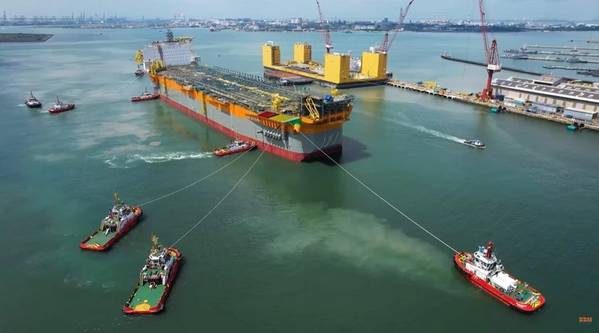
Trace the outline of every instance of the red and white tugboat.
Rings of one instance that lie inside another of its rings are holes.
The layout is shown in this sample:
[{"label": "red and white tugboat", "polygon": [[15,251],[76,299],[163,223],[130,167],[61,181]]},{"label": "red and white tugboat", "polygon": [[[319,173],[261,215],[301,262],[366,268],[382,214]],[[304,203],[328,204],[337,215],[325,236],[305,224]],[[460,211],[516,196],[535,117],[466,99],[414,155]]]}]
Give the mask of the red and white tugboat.
[{"label": "red and white tugboat", "polygon": [[545,302],[544,296],[526,283],[519,280],[504,271],[504,267],[494,254],[494,246],[493,242],[489,241],[486,247],[480,246],[475,253],[463,252],[455,253],[454,260],[456,267],[460,269],[471,283],[480,288],[501,302],[522,312],[534,312],[543,306]]},{"label": "red and white tugboat", "polygon": [[141,208],[124,204],[119,198],[118,193],[114,193],[114,205],[109,211],[107,216],[101,221],[99,228],[90,235],[80,242],[80,248],[84,250],[97,251],[105,251],[126,234],[137,224],[143,212]]},{"label": "red and white tugboat", "polygon": [[244,152],[256,148],[256,143],[247,142],[240,140],[235,140],[227,146],[214,150],[214,154],[219,157],[225,156],[238,153]]},{"label": "red and white tugboat", "polygon": [[146,88],[142,94],[142,95],[132,97],[131,100],[131,102],[138,102],[152,100],[158,99],[160,98],[160,94],[158,93],[149,93]]},{"label": "red and white tugboat", "polygon": [[139,275],[135,289],[126,302],[123,308],[123,312],[127,314],[150,314],[159,312],[163,310],[165,306],[166,300],[173,285],[182,259],[182,254],[177,248],[171,247],[163,247],[159,245],[157,236],[152,236],[152,247],[149,255]]},{"label": "red and white tugboat", "polygon": [[59,100],[58,96],[55,105],[49,109],[48,108],[48,112],[52,114],[59,113],[72,110],[75,108],[75,104],[65,103]]},{"label": "red and white tugboat", "polygon": [[42,107],[42,103],[30,92],[30,97],[25,101],[25,105],[30,108],[40,108]]}]

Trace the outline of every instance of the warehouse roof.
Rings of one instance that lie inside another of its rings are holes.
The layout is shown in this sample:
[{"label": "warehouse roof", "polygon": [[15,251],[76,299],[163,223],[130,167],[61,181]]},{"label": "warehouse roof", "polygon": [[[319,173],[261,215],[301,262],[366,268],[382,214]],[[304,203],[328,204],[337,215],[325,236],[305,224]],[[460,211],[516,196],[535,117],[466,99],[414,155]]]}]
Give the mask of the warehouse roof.
[{"label": "warehouse roof", "polygon": [[554,85],[538,84],[533,82],[535,81],[528,79],[510,77],[509,79],[495,79],[493,82],[493,86],[503,88],[549,96],[560,98],[582,101],[599,104],[599,89],[594,87],[583,87],[565,83],[553,86]]}]

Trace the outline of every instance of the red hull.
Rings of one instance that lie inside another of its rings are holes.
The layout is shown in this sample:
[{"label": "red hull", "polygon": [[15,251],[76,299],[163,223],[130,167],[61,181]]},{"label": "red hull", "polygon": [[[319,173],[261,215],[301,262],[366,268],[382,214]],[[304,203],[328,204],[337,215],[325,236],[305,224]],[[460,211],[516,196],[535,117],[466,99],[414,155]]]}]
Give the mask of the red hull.
[{"label": "red hull", "polygon": [[463,253],[456,253],[454,256],[454,262],[456,266],[472,284],[478,287],[499,301],[508,306],[527,313],[533,312],[541,308],[545,304],[545,299],[543,295],[539,296],[538,305],[534,306],[530,304],[524,304],[515,299],[504,294],[484,280],[481,279],[474,274],[465,269],[464,263],[460,261],[459,258]]},{"label": "red hull", "polygon": [[159,99],[161,95],[157,94],[151,94],[153,95],[143,96],[135,96],[131,98],[131,102],[138,102],[152,100]]},{"label": "red hull", "polygon": [[60,113],[68,111],[75,109],[75,104],[68,104],[63,107],[59,108],[53,108],[55,107],[48,109],[48,111],[49,113],[54,114]]},{"label": "red hull", "polygon": [[130,223],[124,229],[119,232],[109,241],[103,245],[97,245],[85,244],[91,237],[91,236],[86,237],[79,245],[80,249],[84,250],[95,251],[104,251],[111,247],[115,243],[122,237],[126,234],[136,225],[140,218],[143,213],[142,209],[139,207],[135,207],[134,210],[139,210],[139,214],[136,213],[134,220]]},{"label": "red hull", "polygon": [[247,151],[257,148],[255,144],[253,144],[248,147],[239,149],[235,149],[231,150],[223,151],[218,150],[214,151],[214,155],[218,157],[221,157],[230,155]]},{"label": "red hull", "polygon": [[[195,112],[175,101],[161,94],[160,99],[170,106],[175,108],[185,114],[208,125],[233,138],[235,138],[249,142],[255,142],[258,148],[265,151],[292,161],[306,161],[320,159],[326,156],[320,151],[316,151],[309,153],[299,153],[286,150],[276,146],[271,145],[265,142],[255,141],[255,138],[252,138],[239,134],[199,113]],[[337,144],[322,149],[329,155],[334,155],[342,153],[342,148],[341,144]]]},{"label": "red hull", "polygon": [[177,255],[177,259],[173,265],[165,290],[160,300],[158,305],[147,310],[136,310],[125,305],[123,308],[123,312],[126,314],[150,314],[157,313],[163,310],[173,284],[178,272],[182,257],[181,253],[178,249],[174,248],[169,248],[169,250],[175,251]]}]

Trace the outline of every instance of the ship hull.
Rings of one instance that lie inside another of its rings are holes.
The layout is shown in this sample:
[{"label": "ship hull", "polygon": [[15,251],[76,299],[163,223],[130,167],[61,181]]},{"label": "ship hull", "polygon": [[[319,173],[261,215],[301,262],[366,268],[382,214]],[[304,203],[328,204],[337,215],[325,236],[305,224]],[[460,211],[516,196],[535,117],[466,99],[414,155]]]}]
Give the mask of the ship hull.
[{"label": "ship hull", "polygon": [[544,305],[545,301],[544,296],[540,295],[539,304],[535,306],[522,303],[515,299],[506,295],[491,285],[486,281],[478,277],[474,274],[466,269],[464,263],[458,258],[465,253],[461,252],[454,255],[454,263],[456,267],[464,276],[469,282],[481,289],[494,298],[504,304],[521,312],[530,313],[537,311]]},{"label": "ship hull", "polygon": [[127,224],[123,230],[119,231],[114,237],[104,244],[89,244],[87,243],[97,232],[85,238],[79,245],[80,249],[84,250],[101,252],[107,250],[113,245],[121,238],[125,235],[137,224],[143,213],[142,209],[139,207],[135,207],[135,216],[131,222]]},{"label": "ship hull", "polygon": [[168,248],[176,253],[176,260],[172,267],[167,281],[165,290],[163,292],[157,305],[153,306],[146,310],[143,310],[132,308],[127,305],[123,306],[123,313],[131,315],[139,315],[152,314],[160,312],[164,309],[166,302],[177,275],[179,269],[181,264],[182,256],[181,252],[175,248]]},{"label": "ship hull", "polygon": [[[206,113],[195,111],[200,106],[192,105],[195,101],[178,92],[161,88],[162,90],[160,98],[163,102],[185,114],[208,125],[230,137],[250,142],[254,142],[258,148],[265,151],[292,161],[306,161],[320,159],[328,155],[336,155],[342,153],[342,127],[333,128],[328,131],[311,135],[295,134],[292,142],[282,142],[265,138],[259,133],[269,129],[259,127],[250,120],[234,117],[215,108],[210,105],[206,106]],[[315,143],[319,148],[314,147]]]},{"label": "ship hull", "polygon": [[65,112],[70,111],[75,109],[75,106],[76,105],[72,104],[67,105],[67,106],[59,108],[52,108],[48,109],[48,112],[51,114],[56,114]]}]

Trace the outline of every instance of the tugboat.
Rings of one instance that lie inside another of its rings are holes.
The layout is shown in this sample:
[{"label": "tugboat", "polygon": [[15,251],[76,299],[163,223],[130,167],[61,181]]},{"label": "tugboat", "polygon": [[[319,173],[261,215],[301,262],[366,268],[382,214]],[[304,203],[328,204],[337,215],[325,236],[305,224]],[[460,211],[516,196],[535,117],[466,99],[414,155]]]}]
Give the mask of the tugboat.
[{"label": "tugboat", "polygon": [[486,147],[486,145],[479,140],[463,140],[463,144],[479,149],[485,149]]},{"label": "tugboat", "polygon": [[160,94],[158,93],[153,93],[153,94],[148,92],[147,89],[144,89],[144,91],[142,94],[142,95],[132,97],[131,100],[131,102],[138,102],[152,100],[158,99],[160,98]]},{"label": "tugboat", "polygon": [[86,238],[80,243],[80,248],[84,250],[99,251],[105,251],[136,225],[142,214],[142,209],[139,207],[135,207],[122,203],[117,193],[114,193],[114,205],[109,211],[108,215],[101,221],[100,226],[96,231]]},{"label": "tugboat", "polygon": [[239,140],[234,140],[233,142],[224,147],[214,150],[214,155],[220,157],[238,153],[248,151],[256,148],[256,144]]},{"label": "tugboat", "polygon": [[160,312],[164,309],[165,303],[176,276],[182,257],[181,251],[173,247],[165,248],[159,245],[157,236],[152,236],[152,247],[149,255],[140,273],[138,283],[131,296],[125,304],[123,308],[124,313],[129,314],[148,314]]},{"label": "tugboat", "polygon": [[30,97],[25,101],[25,105],[30,108],[40,108],[42,107],[42,103],[30,92]]},{"label": "tugboat", "polygon": [[526,283],[519,280],[504,271],[504,267],[495,255],[493,242],[489,241],[486,247],[480,246],[477,251],[473,253],[463,252],[456,253],[454,257],[454,263],[471,283],[480,288],[501,302],[522,312],[533,312],[541,308],[545,302],[544,296]]},{"label": "tugboat", "polygon": [[48,112],[52,114],[59,113],[72,110],[75,108],[75,104],[63,103],[57,96],[56,104],[55,102],[54,106],[49,109],[48,108]]}]

